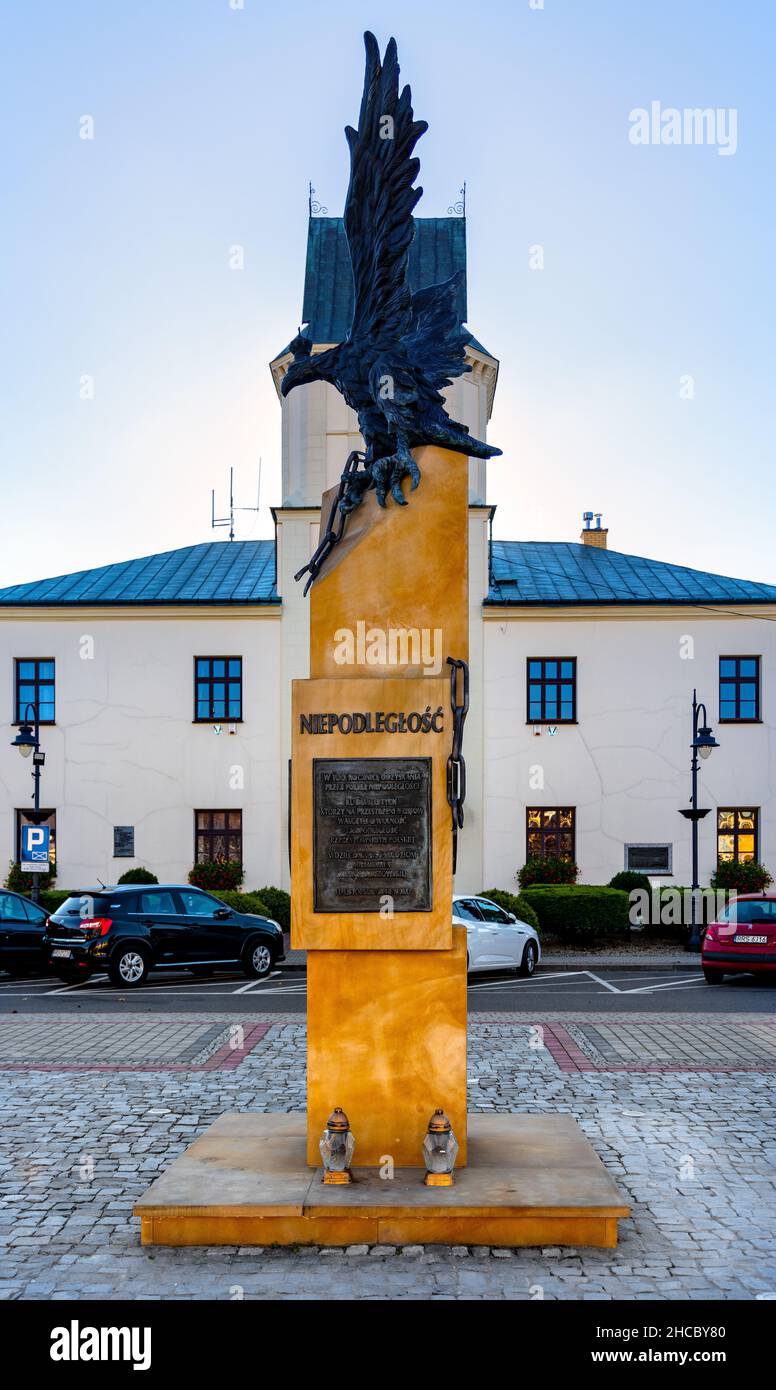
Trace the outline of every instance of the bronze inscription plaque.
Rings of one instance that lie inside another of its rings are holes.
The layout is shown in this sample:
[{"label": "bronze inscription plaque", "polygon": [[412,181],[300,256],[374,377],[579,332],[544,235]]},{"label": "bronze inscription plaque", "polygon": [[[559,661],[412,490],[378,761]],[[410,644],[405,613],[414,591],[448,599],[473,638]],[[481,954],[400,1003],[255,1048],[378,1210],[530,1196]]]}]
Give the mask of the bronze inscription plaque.
[{"label": "bronze inscription plaque", "polygon": [[396,758],[313,759],[314,839],[314,910],[324,912],[379,912],[392,905],[395,911],[430,911],[432,904],[431,826],[432,758]]}]

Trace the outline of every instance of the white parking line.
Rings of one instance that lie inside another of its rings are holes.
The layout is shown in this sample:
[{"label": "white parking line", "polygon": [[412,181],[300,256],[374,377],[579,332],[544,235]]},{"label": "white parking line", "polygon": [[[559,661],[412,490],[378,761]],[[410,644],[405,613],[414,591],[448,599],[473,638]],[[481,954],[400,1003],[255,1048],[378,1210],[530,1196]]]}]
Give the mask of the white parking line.
[{"label": "white parking line", "polygon": [[[120,997],[124,999],[147,999],[151,997],[158,997],[181,998],[181,991],[165,988],[148,989],[143,987],[128,990],[112,989],[101,990],[95,998],[102,999]],[[200,998],[205,1000],[218,997],[234,997],[235,991],[227,990],[195,991],[186,993],[185,998]],[[304,993],[303,988],[295,989],[277,990],[282,993]],[[264,997],[264,993],[275,993],[276,991],[265,991],[258,998]]]},{"label": "white parking line", "polygon": [[553,988],[557,981],[574,984],[583,984],[589,979],[617,993],[621,992],[617,987],[609,985],[592,972],[584,970],[564,972],[554,972],[538,976],[511,979],[499,981],[478,981],[469,985],[469,989],[487,989],[510,988],[530,985],[536,988]]},{"label": "white parking line", "polygon": [[107,974],[96,976],[91,976],[87,979],[76,983],[51,990],[47,990],[43,992],[46,996],[55,995],[60,995],[78,990],[82,990],[88,986],[95,985],[108,978]]},{"label": "white parking line", "polygon": [[[191,986],[183,982],[175,986],[153,982],[137,987],[119,987],[99,988],[99,999],[119,996],[123,998],[147,998],[152,997],[195,998],[231,997],[249,992],[245,987],[220,989]],[[271,976],[261,980],[250,981],[249,985],[252,990],[261,985],[257,998],[279,993],[302,994],[306,993],[306,983],[302,981],[284,981],[279,970],[275,977]],[[97,984],[108,979],[105,974],[76,984],[59,989],[45,991],[45,995],[60,995],[73,991],[83,991],[87,985]]]},{"label": "white parking line", "polygon": [[619,991],[624,994],[638,994],[651,993],[669,988],[686,988],[699,985],[705,985],[705,981],[702,976],[698,978],[694,977],[693,978],[681,980],[678,979],[659,984],[649,985],[627,990]]},{"label": "white parking line", "polygon": [[[302,983],[291,983],[283,984],[279,983],[267,988],[263,989],[257,994],[254,993],[254,997],[264,997],[269,995],[284,994],[306,994],[306,984]],[[245,989],[234,991],[234,994],[246,994]]]},{"label": "white parking line", "polygon": [[48,983],[53,979],[51,975],[39,977],[31,975],[24,975],[10,976],[0,977],[0,986],[14,985],[22,983],[28,984],[43,983]]},{"label": "white parking line", "polygon": [[239,995],[251,993],[256,989],[266,984],[271,980],[278,977],[281,971],[274,971],[269,976],[262,979],[252,979],[246,984],[236,989],[232,992]]},{"label": "white parking line", "polygon": [[553,972],[551,979],[546,975],[540,977],[522,977],[499,981],[483,980],[475,980],[467,986],[471,989],[499,988],[533,984],[548,984],[557,979],[583,975],[588,973],[587,971]]},{"label": "white parking line", "polygon": [[[659,989],[683,988],[705,982],[700,977],[682,978],[678,975],[668,981],[664,978],[665,972],[631,974],[620,978],[619,984],[610,983],[594,972],[586,970],[564,972],[554,972],[532,977],[502,980],[469,982],[468,988],[473,991],[488,990],[511,990],[521,986],[530,986],[534,989],[553,989],[557,982],[558,986],[566,984],[577,986],[586,984],[588,980],[593,984],[601,986],[609,992],[622,995],[646,993]],[[626,984],[637,979],[641,982],[637,987],[625,988]],[[644,983],[652,980],[659,982],[654,984]]]},{"label": "white parking line", "polygon": [[[306,978],[276,969],[269,976],[235,985],[227,979],[196,983],[185,979],[175,981],[153,978],[139,988],[109,986],[107,974],[94,975],[77,983],[49,988],[51,977],[0,981],[0,993],[29,998],[59,996],[74,993],[95,992],[100,998],[161,997],[204,999],[229,996],[274,997],[281,994],[306,995]],[[579,990],[580,986],[622,995],[646,995],[662,990],[685,989],[705,984],[701,975],[676,975],[666,980],[665,971],[616,973],[617,984],[590,970],[579,969],[566,971],[549,971],[538,976],[491,979],[468,976],[467,987],[471,992],[494,991],[513,991],[521,987],[530,987],[534,991],[561,989],[566,986]]]},{"label": "white parking line", "polygon": [[619,987],[604,980],[598,975],[591,971],[587,971],[589,978],[611,992],[617,994],[622,992]]},{"label": "white parking line", "polygon": [[36,988],[40,990],[51,984],[51,978],[44,980],[16,980],[0,981],[0,994],[6,994],[13,993],[23,990],[29,991]]}]

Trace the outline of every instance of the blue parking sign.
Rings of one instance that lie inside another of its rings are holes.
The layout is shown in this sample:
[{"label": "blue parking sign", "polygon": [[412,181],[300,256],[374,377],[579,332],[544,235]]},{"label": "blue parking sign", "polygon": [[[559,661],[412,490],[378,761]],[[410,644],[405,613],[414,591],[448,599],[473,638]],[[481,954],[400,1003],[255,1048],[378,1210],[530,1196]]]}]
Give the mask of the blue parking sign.
[{"label": "blue parking sign", "polygon": [[48,826],[22,825],[21,830],[21,867],[22,872],[45,873],[49,871],[50,830]]}]

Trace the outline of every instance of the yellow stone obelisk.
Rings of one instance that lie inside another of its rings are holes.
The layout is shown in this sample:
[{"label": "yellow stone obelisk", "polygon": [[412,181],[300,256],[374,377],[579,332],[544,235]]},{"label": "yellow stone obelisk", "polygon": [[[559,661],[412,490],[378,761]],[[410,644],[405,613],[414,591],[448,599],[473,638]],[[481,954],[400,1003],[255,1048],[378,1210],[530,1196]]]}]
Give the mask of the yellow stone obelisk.
[{"label": "yellow stone obelisk", "polygon": [[[468,631],[467,458],[430,447],[416,451],[423,479],[405,509],[367,495],[311,590],[311,677],[294,683],[291,804],[292,946],[307,950],[308,1036],[307,1114],[225,1113],[159,1176],[135,1206],[144,1245],[442,1244],[616,1246],[618,1220],[630,1211],[578,1124],[569,1115],[475,1114],[466,1114],[466,931],[452,926],[452,825],[446,794],[446,765],[452,747],[451,684],[446,659],[466,660]],[[449,1116],[460,1147],[453,1187],[424,1186],[422,1146],[430,1116],[439,1108]],[[353,1182],[339,1186],[321,1182],[319,1142],[329,1116],[338,1105],[346,1112],[355,1141]],[[387,645],[388,632],[405,636]]]},{"label": "yellow stone obelisk", "polygon": [[[460,1146],[458,1167],[466,1164],[466,933],[452,926],[452,829],[446,794],[446,763],[452,747],[449,658],[468,659],[468,458],[456,452],[426,446],[415,453],[423,477],[415,492],[402,484],[410,505],[401,508],[391,498],[383,510],[371,491],[349,519],[344,536],[310,590],[310,681],[294,681],[292,767],[292,948],[307,950],[308,1012],[308,1164],[319,1165],[319,1136],[334,1105],[346,1110],[356,1142],[353,1166],[423,1167],[422,1144],[429,1117],[437,1106],[447,1111]],[[314,769],[357,758],[427,761],[430,771],[429,907],[404,911],[398,898],[386,913],[334,910],[317,902]],[[355,713],[368,731],[343,733]],[[353,638],[354,661],[347,659],[347,634]],[[416,727],[420,715],[426,724],[431,713],[433,728]],[[330,497],[323,498],[323,517],[328,516]]]}]

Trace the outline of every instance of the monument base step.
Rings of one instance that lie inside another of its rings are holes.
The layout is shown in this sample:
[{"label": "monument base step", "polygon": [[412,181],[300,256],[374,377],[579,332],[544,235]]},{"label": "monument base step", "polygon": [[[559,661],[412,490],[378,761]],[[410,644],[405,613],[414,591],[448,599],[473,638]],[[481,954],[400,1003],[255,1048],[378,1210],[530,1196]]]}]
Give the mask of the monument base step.
[{"label": "monument base step", "polygon": [[424,1169],[397,1169],[392,1179],[382,1178],[377,1170],[353,1167],[353,1182],[346,1186],[324,1186],[321,1173],[306,1166],[306,1115],[250,1112],[224,1114],[153,1183],[133,1209],[140,1218],[142,1245],[188,1246],[235,1245],[251,1246],[385,1244],[520,1246],[557,1245],[615,1247],[619,1221],[631,1211],[576,1121],[567,1115],[468,1115],[469,1165],[456,1171],[454,1187],[441,1189],[423,1185]]}]

